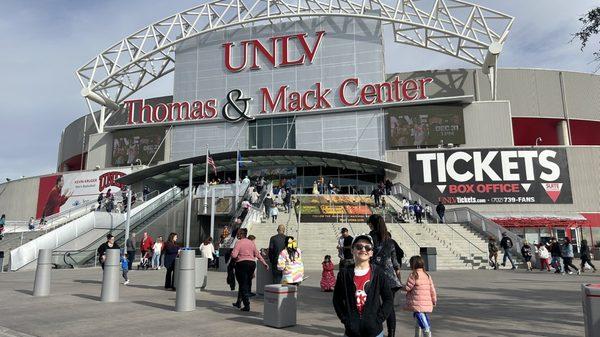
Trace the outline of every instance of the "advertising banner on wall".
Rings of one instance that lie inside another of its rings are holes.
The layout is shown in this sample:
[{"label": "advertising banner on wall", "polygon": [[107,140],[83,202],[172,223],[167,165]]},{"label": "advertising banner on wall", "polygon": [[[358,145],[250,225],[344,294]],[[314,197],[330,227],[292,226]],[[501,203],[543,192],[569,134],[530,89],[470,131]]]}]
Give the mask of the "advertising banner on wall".
[{"label": "advertising banner on wall", "polygon": [[568,204],[573,203],[567,157],[565,149],[557,148],[519,148],[517,149],[489,149],[441,150],[409,153],[410,180],[411,188],[430,201],[441,201],[447,204],[500,204],[519,203],[542,204]]},{"label": "advertising banner on wall", "polygon": [[368,197],[356,196],[334,195],[312,195],[310,196],[299,196],[300,200],[301,213],[301,221],[306,222],[335,222],[343,218],[344,221],[356,223],[364,223],[371,214],[377,212],[372,199]]},{"label": "advertising banner on wall", "polygon": [[389,143],[391,148],[395,148],[425,146],[435,146],[439,144],[465,144],[464,124],[462,107],[452,106],[417,106],[419,107],[396,108],[388,109]]},{"label": "advertising banner on wall", "polygon": [[153,164],[164,159],[164,144],[161,143],[165,135],[165,129],[161,127],[154,127],[156,128],[136,129],[126,130],[113,132],[113,143],[112,166],[128,166],[137,162],[144,165]]},{"label": "advertising banner on wall", "polygon": [[121,191],[122,184],[116,183],[117,179],[132,172],[130,168],[124,168],[117,170],[104,170],[59,174],[41,177],[39,185],[36,218],[46,217],[69,209],[80,205],[91,200],[97,200],[99,193],[105,193],[110,189],[113,194]]}]

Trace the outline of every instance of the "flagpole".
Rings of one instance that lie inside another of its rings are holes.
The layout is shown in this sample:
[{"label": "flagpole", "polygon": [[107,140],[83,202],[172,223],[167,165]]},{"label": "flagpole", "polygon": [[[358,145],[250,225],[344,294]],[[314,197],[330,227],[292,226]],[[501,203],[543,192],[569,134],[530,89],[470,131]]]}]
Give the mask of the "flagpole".
[{"label": "flagpole", "polygon": [[208,170],[209,150],[209,145],[207,144],[206,150],[206,154],[205,175],[205,190],[204,209],[204,214],[207,214],[208,210],[207,208],[208,206],[208,190],[209,186],[208,181]]}]

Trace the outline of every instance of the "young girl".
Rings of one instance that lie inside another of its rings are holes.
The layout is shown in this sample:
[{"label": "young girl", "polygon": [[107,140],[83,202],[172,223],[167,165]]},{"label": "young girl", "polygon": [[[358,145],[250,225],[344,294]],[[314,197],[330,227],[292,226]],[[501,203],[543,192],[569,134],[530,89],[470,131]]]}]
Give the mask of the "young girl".
[{"label": "young girl", "polygon": [[286,248],[281,251],[278,257],[277,269],[282,271],[282,284],[299,285],[304,278],[304,266],[302,260],[302,255],[301,251],[297,246],[296,240],[290,236],[285,237]]},{"label": "young girl", "polygon": [[429,274],[424,271],[424,261],[421,256],[412,256],[409,261],[412,272],[409,276],[405,285],[402,289],[407,292],[405,310],[412,311],[415,319],[415,337],[421,336],[421,331],[424,337],[430,337],[431,333],[429,317],[428,313],[431,313],[437,301],[437,296],[433,282]]},{"label": "young girl", "polygon": [[321,291],[325,292],[329,292],[333,291],[336,280],[334,274],[334,266],[331,260],[331,255],[326,255],[322,264],[322,268],[323,268],[321,281],[320,283],[321,287]]},{"label": "young girl", "polygon": [[539,244],[538,252],[540,260],[540,271],[544,271],[545,268],[548,272],[552,271],[550,269],[550,265],[549,261],[551,256],[550,253],[544,244]]}]

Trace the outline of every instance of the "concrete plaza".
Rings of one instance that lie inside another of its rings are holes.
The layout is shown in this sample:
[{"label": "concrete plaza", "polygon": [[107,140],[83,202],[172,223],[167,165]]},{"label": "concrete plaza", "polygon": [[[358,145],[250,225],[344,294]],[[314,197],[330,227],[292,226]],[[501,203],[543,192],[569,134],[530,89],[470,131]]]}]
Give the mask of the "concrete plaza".
[{"label": "concrete plaza", "polygon": [[[0,273],[0,336],[187,336],[280,336],[343,336],[343,330],[331,306],[332,293],[322,293],[319,288],[320,272],[309,272],[310,277],[302,286],[299,294],[298,325],[284,330],[273,329],[262,325],[262,298],[251,299],[251,312],[243,313],[232,307],[236,294],[227,288],[224,273],[210,272],[207,290],[197,294],[197,311],[180,314],[174,311],[175,292],[163,290],[164,271],[130,271],[131,284],[120,288],[120,303],[100,303],[101,272],[99,268],[73,270],[53,270],[53,278],[51,296],[37,299],[32,296],[34,272]],[[600,283],[600,273],[582,276],[560,275],[542,272],[476,270],[432,272],[439,294],[438,306],[432,316],[433,334],[437,336],[455,337],[474,336],[534,336],[561,337],[584,336],[580,289],[581,283]],[[411,314],[397,310],[398,324],[397,336],[413,336],[413,324]]]}]

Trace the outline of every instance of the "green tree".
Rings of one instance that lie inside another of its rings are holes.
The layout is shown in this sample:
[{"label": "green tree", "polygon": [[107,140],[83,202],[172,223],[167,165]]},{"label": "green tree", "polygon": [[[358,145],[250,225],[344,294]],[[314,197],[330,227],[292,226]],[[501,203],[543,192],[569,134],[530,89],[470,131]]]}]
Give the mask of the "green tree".
[{"label": "green tree", "polygon": [[[583,51],[589,43],[591,38],[597,35],[600,31],[600,6],[592,9],[586,14],[579,18],[579,21],[583,24],[579,32],[575,33],[574,39],[579,39],[581,46],[581,50]],[[600,50],[598,50],[593,53],[595,62],[600,62]],[[600,65],[596,70],[597,72],[600,68]]]}]

